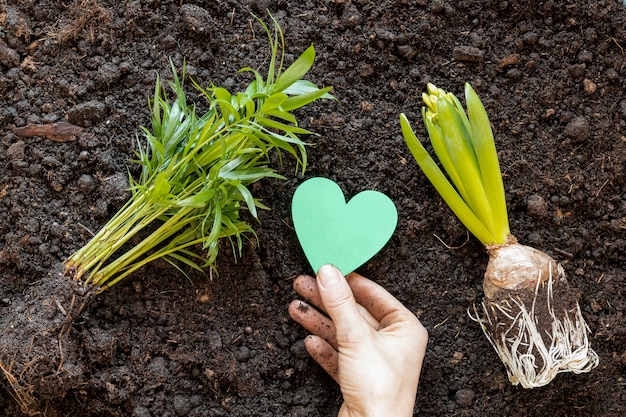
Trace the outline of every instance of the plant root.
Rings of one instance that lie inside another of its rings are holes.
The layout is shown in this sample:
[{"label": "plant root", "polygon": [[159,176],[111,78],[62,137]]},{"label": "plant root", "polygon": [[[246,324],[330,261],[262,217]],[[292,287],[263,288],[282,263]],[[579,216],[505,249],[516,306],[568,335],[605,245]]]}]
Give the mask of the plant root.
[{"label": "plant root", "polygon": [[470,314],[471,318],[479,323],[484,333],[506,367],[510,382],[514,385],[520,384],[525,388],[535,388],[548,385],[559,373],[570,372],[577,374],[589,372],[599,364],[598,354],[590,347],[588,335],[590,331],[585,321],[576,297],[569,287],[562,266],[552,261],[548,277],[537,276],[535,280],[536,284],[534,289],[501,290],[483,300],[481,312],[474,305],[474,315]]},{"label": "plant root", "polygon": [[84,381],[86,364],[82,361],[79,343],[75,336],[72,324],[91,299],[92,293],[70,278],[63,275],[61,264],[56,269],[36,284],[28,288],[23,301],[16,300],[11,307],[0,319],[0,378],[5,380],[8,390],[26,415],[35,415],[41,413],[46,402],[63,397]]},{"label": "plant root", "polygon": [[0,370],[2,373],[9,386],[9,393],[19,406],[22,412],[27,415],[32,416],[39,415],[40,413],[33,410],[36,402],[32,394],[32,386],[25,386],[19,383],[19,379],[15,377],[11,371],[12,364],[6,365],[0,362]]}]

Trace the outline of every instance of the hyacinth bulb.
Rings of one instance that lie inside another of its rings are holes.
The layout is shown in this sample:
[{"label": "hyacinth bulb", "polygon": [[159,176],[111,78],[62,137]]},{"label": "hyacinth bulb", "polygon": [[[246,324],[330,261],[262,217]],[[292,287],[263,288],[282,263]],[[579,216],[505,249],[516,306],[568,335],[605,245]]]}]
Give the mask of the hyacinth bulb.
[{"label": "hyacinth bulb", "polygon": [[584,319],[576,296],[569,286],[562,266],[545,253],[531,247],[518,244],[512,236],[505,245],[488,245],[489,262],[485,273],[483,285],[486,296],[479,312],[476,308],[474,319],[480,323],[483,331],[506,367],[510,382],[514,385],[520,384],[525,388],[535,388],[547,385],[560,373],[571,372],[576,374],[588,372],[598,365],[599,357],[590,346],[589,337],[590,330]]},{"label": "hyacinth bulb", "polygon": [[585,373],[597,366],[599,357],[589,346],[590,330],[585,321],[574,292],[570,289],[563,268],[547,254],[531,247],[520,245],[510,232],[504,187],[492,129],[486,110],[479,97],[469,84],[465,84],[466,113],[457,96],[429,83],[423,95],[422,118],[439,164],[435,162],[417,137],[405,115],[400,114],[400,125],[408,147],[423,172],[455,214],[473,235],[485,245],[489,258],[483,285],[485,297],[480,307],[474,307],[473,319],[481,324],[482,330],[499,355],[506,368],[512,384],[532,388],[546,385],[558,374],[564,372]]}]

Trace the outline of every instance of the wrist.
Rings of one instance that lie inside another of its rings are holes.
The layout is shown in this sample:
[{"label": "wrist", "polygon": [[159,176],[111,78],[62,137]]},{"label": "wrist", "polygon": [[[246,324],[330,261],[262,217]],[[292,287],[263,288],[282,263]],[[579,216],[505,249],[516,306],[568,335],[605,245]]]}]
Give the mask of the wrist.
[{"label": "wrist", "polygon": [[410,406],[398,406],[397,404],[379,407],[374,404],[370,404],[362,409],[358,410],[353,409],[347,406],[344,401],[338,413],[338,417],[412,417],[413,414],[414,402]]}]

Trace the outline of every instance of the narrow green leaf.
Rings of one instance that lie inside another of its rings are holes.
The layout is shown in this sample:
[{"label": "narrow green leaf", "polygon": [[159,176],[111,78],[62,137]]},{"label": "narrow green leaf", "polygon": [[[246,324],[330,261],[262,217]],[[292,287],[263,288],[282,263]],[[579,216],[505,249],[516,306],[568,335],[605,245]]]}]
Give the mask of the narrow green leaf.
[{"label": "narrow green leaf", "polygon": [[271,110],[263,113],[267,116],[268,116],[280,119],[294,125],[297,125],[297,119],[290,113],[286,111],[275,109],[276,110]]},{"label": "narrow green leaf", "polygon": [[180,207],[188,207],[201,208],[206,206],[207,202],[213,198],[215,193],[214,190],[205,190],[194,195],[183,199],[177,202],[176,205]]},{"label": "narrow green leaf", "polygon": [[174,252],[172,252],[167,255],[167,256],[176,260],[196,270],[204,273],[204,270],[195,262],[189,259]]},{"label": "narrow green leaf", "polygon": [[443,134],[439,126],[435,123],[427,116],[425,106],[422,109],[422,118],[427,130],[434,151],[445,172],[447,173],[459,193],[464,200],[467,201],[468,196],[461,179],[461,176],[457,170],[448,152]]},{"label": "narrow green leaf", "polygon": [[258,218],[256,207],[253,196],[250,192],[244,185],[239,182],[236,182],[235,185],[241,194],[251,214],[254,218]]},{"label": "narrow green leaf", "polygon": [[458,169],[459,175],[468,198],[466,202],[475,214],[493,236],[494,224],[490,206],[483,185],[480,169],[471,138],[470,133],[466,131],[462,119],[456,110],[454,105],[444,98],[440,97],[437,103],[438,124],[445,139],[446,147],[453,165]]},{"label": "narrow green leaf", "polygon": [[465,112],[462,104],[458,98],[454,94],[448,93],[447,97],[451,98],[454,104],[455,109],[456,113],[461,119],[463,123],[464,128],[468,135],[471,135],[472,130],[467,116]]},{"label": "narrow green leaf", "polygon": [[272,95],[265,100],[259,111],[260,113],[264,114],[276,109],[287,99],[287,95],[283,93],[277,93]]},{"label": "narrow green leaf", "polygon": [[169,193],[171,188],[169,183],[165,175],[166,174],[162,172],[156,175],[155,183],[153,189],[153,198],[158,199],[165,197]]},{"label": "narrow green leaf", "polygon": [[305,129],[297,127],[298,126],[289,125],[261,116],[257,116],[255,119],[257,123],[266,128],[278,129],[278,130],[295,134],[310,134],[311,132]]},{"label": "narrow green leaf", "polygon": [[212,89],[214,97],[219,100],[222,100],[230,103],[231,101],[232,96],[228,90],[224,88],[218,87],[216,87]]},{"label": "narrow green leaf", "polygon": [[[292,132],[285,132],[282,134],[276,132],[269,129],[266,126],[258,125],[259,130],[254,133],[261,137],[267,142],[275,146],[277,141],[285,142],[300,145],[307,145],[307,143],[303,141],[296,135]],[[307,130],[305,134],[314,134]]]},{"label": "narrow green leaf", "polygon": [[327,88],[318,89],[310,91],[300,94],[292,96],[283,102],[281,108],[285,111],[291,111],[297,109],[306,105],[320,98],[325,99],[336,99],[331,95],[327,93],[331,90],[331,87],[325,87]]},{"label": "narrow green leaf", "polygon": [[312,45],[306,49],[278,78],[272,90],[273,93],[281,92],[293,84],[308,72],[313,64],[315,57],[315,51],[313,45]]},{"label": "narrow green leaf", "polygon": [[[297,96],[314,92],[319,90],[319,87],[314,83],[308,80],[300,79],[295,82],[284,90],[282,92],[290,96]],[[326,98],[333,98],[330,94],[329,97],[323,97]]]},{"label": "narrow green leaf", "polygon": [[263,178],[269,177],[281,179],[285,179],[284,177],[276,173],[269,168],[265,167],[266,168],[250,168],[243,170],[238,170],[232,171],[222,176],[223,179],[234,180],[245,182],[254,182]]},{"label": "narrow green leaf", "polygon": [[510,234],[505,193],[499,162],[492,130],[486,111],[480,99],[472,87],[466,83],[465,86],[465,94],[474,147],[478,158],[483,183],[492,209],[494,221],[494,233],[498,239],[504,241]]},{"label": "narrow green leaf", "polygon": [[159,138],[148,134],[147,139],[153,158],[162,159],[165,153],[165,149],[163,145],[160,141]]},{"label": "narrow green leaf", "polygon": [[218,99],[213,102],[219,107],[223,119],[226,124],[231,124],[236,122],[240,120],[240,116],[238,112],[232,105],[229,101]]},{"label": "narrow green leaf", "polygon": [[161,100],[160,102],[161,96],[161,83],[159,75],[157,74],[152,105],[152,124],[153,130],[158,136],[161,126]]},{"label": "narrow green leaf", "polygon": [[459,219],[467,228],[470,232],[484,244],[496,243],[496,239],[492,235],[460,196],[444,175],[416,136],[410,125],[405,115],[401,113],[400,118],[401,130],[409,149],[423,172],[447,204]]}]

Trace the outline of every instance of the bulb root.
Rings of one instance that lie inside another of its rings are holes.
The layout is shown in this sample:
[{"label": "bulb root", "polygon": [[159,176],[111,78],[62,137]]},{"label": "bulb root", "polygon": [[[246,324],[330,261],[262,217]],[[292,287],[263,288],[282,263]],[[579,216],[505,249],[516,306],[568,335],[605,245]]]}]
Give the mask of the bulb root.
[{"label": "bulb root", "polygon": [[[520,384],[525,388],[535,388],[547,385],[560,373],[569,372],[576,374],[589,372],[599,364],[599,357],[590,346],[589,339],[590,329],[586,323],[574,292],[570,289],[562,266],[545,253],[516,243],[487,247],[490,259],[484,279],[485,298],[479,307],[475,306],[470,317],[481,325],[482,330],[506,367],[510,382],[514,385]],[[520,267],[516,270],[515,261]]]}]

